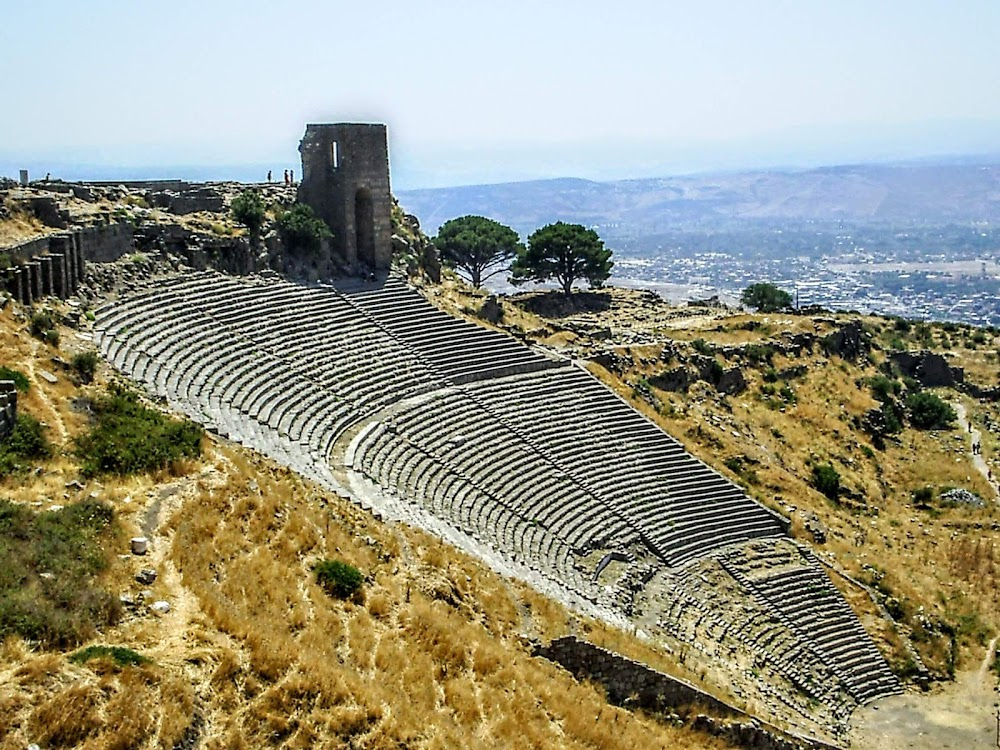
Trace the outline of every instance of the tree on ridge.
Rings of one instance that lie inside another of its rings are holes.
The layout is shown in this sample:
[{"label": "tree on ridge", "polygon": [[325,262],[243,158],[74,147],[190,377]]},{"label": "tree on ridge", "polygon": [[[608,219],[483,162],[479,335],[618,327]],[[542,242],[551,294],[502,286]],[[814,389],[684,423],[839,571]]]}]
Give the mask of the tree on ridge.
[{"label": "tree on ridge", "polygon": [[522,246],[517,233],[511,228],[491,219],[482,216],[468,215],[447,221],[442,225],[433,241],[439,252],[442,262],[467,275],[474,287],[479,288],[485,280],[505,270]]},{"label": "tree on ridge", "polygon": [[762,282],[749,285],[743,292],[741,296],[741,303],[745,306],[753,308],[759,312],[768,313],[786,309],[792,307],[792,298],[790,294],[771,283]]},{"label": "tree on ridge", "polygon": [[570,296],[574,282],[585,279],[592,288],[600,288],[609,277],[613,264],[611,260],[612,251],[606,248],[596,232],[581,225],[557,222],[538,229],[529,237],[527,248],[520,249],[511,267],[511,281],[515,284],[521,284],[529,281],[542,282],[552,279],[557,280],[566,296]]}]

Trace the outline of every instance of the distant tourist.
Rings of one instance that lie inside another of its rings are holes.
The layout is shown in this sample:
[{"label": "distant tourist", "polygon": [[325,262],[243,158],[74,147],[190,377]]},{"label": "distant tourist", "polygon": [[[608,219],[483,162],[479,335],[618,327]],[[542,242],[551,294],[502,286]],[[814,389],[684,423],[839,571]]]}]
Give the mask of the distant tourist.
[{"label": "distant tourist", "polygon": [[270,183],[272,182],[272,171],[268,169],[267,176],[267,182]]},{"label": "distant tourist", "polygon": [[283,175],[285,187],[289,186],[289,174],[287,169],[285,169]]},{"label": "distant tourist", "polygon": [[293,170],[289,170],[289,184],[290,186],[294,186],[294,174]]}]

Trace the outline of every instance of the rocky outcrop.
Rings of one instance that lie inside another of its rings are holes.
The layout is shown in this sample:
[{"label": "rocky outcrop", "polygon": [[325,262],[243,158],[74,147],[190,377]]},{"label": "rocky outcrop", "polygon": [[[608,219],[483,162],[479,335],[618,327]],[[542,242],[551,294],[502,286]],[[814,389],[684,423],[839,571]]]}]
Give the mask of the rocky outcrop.
[{"label": "rocky outcrop", "polygon": [[853,320],[821,339],[821,344],[825,353],[830,356],[835,355],[852,362],[868,354],[871,348],[871,336],[863,328],[859,320]]},{"label": "rocky outcrop", "polygon": [[904,375],[915,379],[925,387],[953,387],[964,382],[964,370],[959,367],[951,366],[943,356],[927,350],[921,351],[904,351],[894,352],[889,355],[890,360],[899,367],[900,372]]}]

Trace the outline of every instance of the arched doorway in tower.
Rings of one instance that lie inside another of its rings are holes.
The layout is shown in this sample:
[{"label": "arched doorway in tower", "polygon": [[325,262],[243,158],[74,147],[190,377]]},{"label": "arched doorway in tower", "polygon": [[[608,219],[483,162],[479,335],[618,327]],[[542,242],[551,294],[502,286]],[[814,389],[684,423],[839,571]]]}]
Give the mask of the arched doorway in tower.
[{"label": "arched doorway in tower", "polygon": [[356,191],[354,206],[355,210],[355,236],[358,261],[372,267],[376,265],[375,249],[374,208],[371,192],[366,188],[361,188]]}]

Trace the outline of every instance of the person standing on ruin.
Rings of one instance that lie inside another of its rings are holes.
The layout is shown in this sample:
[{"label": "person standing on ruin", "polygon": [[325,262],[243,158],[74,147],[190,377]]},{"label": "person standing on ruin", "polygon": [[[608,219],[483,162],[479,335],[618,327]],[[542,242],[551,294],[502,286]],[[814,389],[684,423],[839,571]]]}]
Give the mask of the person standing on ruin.
[{"label": "person standing on ruin", "polygon": [[284,184],[286,187],[289,185],[289,181],[288,170],[286,169],[283,174]]},{"label": "person standing on ruin", "polygon": [[294,172],[293,170],[289,170],[289,184],[290,186],[294,186]]},{"label": "person standing on ruin", "polygon": [[267,183],[271,183],[272,181],[272,171],[268,169],[267,176]]}]

